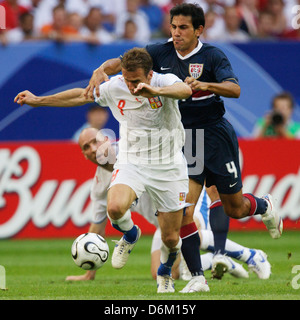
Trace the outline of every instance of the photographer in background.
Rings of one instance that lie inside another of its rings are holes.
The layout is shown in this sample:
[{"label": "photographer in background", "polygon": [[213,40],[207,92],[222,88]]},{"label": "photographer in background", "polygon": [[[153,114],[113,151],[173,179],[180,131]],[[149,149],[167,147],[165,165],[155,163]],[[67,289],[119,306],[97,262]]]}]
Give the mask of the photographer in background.
[{"label": "photographer in background", "polygon": [[300,124],[291,120],[294,108],[294,100],[291,94],[287,92],[282,92],[274,97],[272,101],[272,109],[264,118],[260,118],[256,124],[254,130],[254,137],[259,138],[272,137],[295,138],[300,138]]}]

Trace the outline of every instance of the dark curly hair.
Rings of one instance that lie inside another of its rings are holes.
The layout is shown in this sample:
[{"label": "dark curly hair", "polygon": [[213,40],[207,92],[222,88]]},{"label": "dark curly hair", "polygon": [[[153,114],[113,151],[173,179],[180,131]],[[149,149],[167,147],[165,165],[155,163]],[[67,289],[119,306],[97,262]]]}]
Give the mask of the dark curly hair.
[{"label": "dark curly hair", "polygon": [[170,21],[172,24],[173,17],[176,16],[180,15],[187,16],[191,16],[194,29],[198,29],[201,25],[205,28],[205,17],[203,9],[199,5],[195,4],[183,3],[184,4],[177,5],[170,10]]}]

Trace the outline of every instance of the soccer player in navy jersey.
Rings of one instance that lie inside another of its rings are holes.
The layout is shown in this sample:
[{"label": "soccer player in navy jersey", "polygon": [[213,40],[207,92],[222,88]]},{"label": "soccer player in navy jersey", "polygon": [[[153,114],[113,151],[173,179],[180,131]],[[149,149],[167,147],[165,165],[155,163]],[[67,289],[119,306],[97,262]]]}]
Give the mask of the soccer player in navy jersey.
[{"label": "soccer player in navy jersey", "polygon": [[[192,131],[192,143],[186,143],[184,148],[185,154],[196,154],[195,159],[203,150],[196,151],[204,131],[204,169],[199,166],[189,168],[189,191],[186,202],[196,204],[203,187],[216,186],[220,198],[211,205],[210,221],[214,237],[216,251],[213,264],[215,276],[221,278],[229,263],[223,254],[229,225],[229,217],[237,219],[259,214],[273,238],[280,238],[282,231],[282,220],[274,205],[271,195],[259,198],[251,194],[243,194],[238,152],[238,141],[234,130],[230,123],[224,118],[225,111],[224,102],[221,97],[239,98],[240,92],[240,87],[236,76],[226,55],[218,48],[200,41],[199,38],[203,31],[205,25],[204,10],[198,5],[185,3],[170,9],[170,28],[172,39],[166,43],[154,44],[145,47],[153,59],[153,70],[162,73],[173,73],[190,85],[193,91],[192,97],[179,102],[180,111],[185,129]],[[181,292],[191,292],[200,291],[199,276],[203,274],[199,252],[200,239],[193,218],[194,206],[190,206],[185,212],[181,229],[182,245],[182,252],[193,278]],[[120,72],[121,58],[115,58],[104,62],[99,68],[95,70],[86,91],[86,97],[94,91],[99,94],[98,87],[101,82],[108,80],[108,76]]]}]

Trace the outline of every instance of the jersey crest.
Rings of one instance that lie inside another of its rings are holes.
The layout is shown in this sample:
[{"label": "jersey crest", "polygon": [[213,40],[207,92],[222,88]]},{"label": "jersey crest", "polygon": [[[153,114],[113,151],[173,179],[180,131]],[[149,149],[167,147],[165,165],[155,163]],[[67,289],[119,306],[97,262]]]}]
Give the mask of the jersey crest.
[{"label": "jersey crest", "polygon": [[189,64],[189,73],[193,78],[197,79],[202,75],[203,69],[203,64],[192,63],[194,64]]},{"label": "jersey crest", "polygon": [[156,97],[152,97],[148,99],[151,107],[152,109],[156,109],[161,107],[162,105],[162,103],[159,96],[154,96]]}]

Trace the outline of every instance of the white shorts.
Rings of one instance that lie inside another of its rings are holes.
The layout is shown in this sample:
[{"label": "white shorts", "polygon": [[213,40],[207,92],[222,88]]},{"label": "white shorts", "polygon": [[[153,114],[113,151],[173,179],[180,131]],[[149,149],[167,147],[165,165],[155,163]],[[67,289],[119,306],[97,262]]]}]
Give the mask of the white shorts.
[{"label": "white shorts", "polygon": [[[206,192],[204,188],[201,194],[195,207],[194,214],[194,220],[198,220],[200,227],[201,230],[211,230],[209,222],[209,206],[211,201]],[[160,249],[162,241],[161,240],[161,232],[159,228],[158,227],[153,236],[151,248],[151,253]]]},{"label": "white shorts", "polygon": [[[106,220],[107,216],[107,198],[108,188],[112,177],[112,173],[100,167],[98,167],[94,178],[91,191],[92,209],[92,222],[96,224],[100,224]],[[140,214],[150,223],[151,223],[157,227],[158,225],[157,218],[155,214],[157,210],[154,205],[149,195],[145,191],[140,197],[130,208],[131,212],[136,212]]]},{"label": "white shorts", "polygon": [[111,187],[117,184],[124,184],[130,187],[136,193],[137,199],[145,192],[147,192],[151,198],[156,209],[161,212],[175,212],[185,207],[186,205],[185,199],[188,192],[188,180],[187,165],[184,157],[182,163],[171,166],[167,168],[157,167],[144,167],[127,164],[124,165],[116,163],[110,186]]},{"label": "white shorts", "polygon": [[131,207],[130,210],[132,212],[136,212],[143,216],[148,222],[152,224],[156,227],[158,227],[158,221],[156,215],[157,210],[154,205],[152,200],[146,191],[145,193],[143,193]]}]

